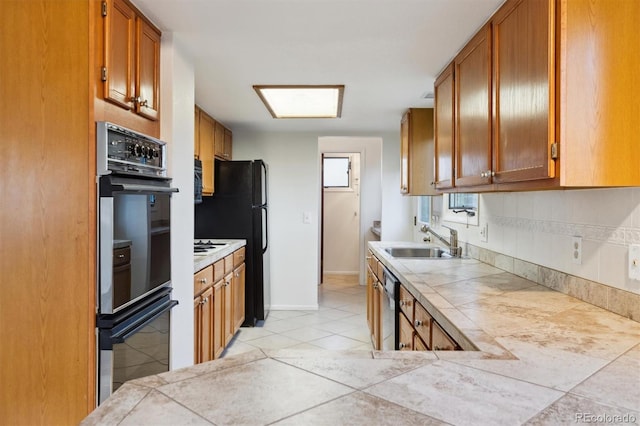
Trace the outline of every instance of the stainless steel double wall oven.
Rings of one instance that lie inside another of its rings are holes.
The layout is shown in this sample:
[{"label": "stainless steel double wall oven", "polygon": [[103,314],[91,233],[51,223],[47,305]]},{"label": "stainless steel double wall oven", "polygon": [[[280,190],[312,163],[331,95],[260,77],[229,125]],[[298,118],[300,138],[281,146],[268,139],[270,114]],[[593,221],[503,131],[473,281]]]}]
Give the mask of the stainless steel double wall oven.
[{"label": "stainless steel double wall oven", "polygon": [[166,168],[167,156],[166,143],[108,122],[97,122],[97,165],[99,200],[98,210],[99,252],[97,325],[98,333],[98,395],[100,404],[125,381],[169,370],[169,329],[170,309],[178,303],[171,299],[171,195],[178,190],[172,187]]}]

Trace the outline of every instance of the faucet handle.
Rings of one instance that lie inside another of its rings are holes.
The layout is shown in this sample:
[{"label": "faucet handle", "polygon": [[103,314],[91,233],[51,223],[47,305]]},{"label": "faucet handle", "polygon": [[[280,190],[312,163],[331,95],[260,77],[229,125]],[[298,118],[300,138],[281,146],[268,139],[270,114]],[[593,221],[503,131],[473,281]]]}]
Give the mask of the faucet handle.
[{"label": "faucet handle", "polygon": [[451,227],[444,225],[440,225],[443,227],[449,229],[451,234],[453,235],[457,235],[457,230]]}]

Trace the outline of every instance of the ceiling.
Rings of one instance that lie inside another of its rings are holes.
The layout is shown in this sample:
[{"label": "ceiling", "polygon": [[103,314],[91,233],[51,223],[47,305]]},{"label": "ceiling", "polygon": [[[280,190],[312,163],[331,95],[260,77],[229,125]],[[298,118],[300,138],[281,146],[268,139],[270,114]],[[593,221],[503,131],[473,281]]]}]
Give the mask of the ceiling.
[{"label": "ceiling", "polygon": [[[423,97],[433,91],[433,82],[439,72],[504,0],[132,0],[164,33],[172,32],[176,43],[184,46],[193,57],[195,68],[195,98],[198,105],[232,130],[279,132],[313,132],[321,136],[366,135],[398,131],[402,112],[409,107],[431,107],[434,101]],[[337,119],[273,119],[251,87],[256,84],[345,84],[342,117]]]}]

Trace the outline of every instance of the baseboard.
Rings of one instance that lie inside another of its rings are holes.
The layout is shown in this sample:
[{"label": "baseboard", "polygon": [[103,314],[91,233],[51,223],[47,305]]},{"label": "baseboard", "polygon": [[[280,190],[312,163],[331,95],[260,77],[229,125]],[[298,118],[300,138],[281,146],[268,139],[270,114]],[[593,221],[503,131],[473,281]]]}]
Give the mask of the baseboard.
[{"label": "baseboard", "polygon": [[273,311],[285,311],[292,310],[290,311],[301,310],[317,310],[319,309],[319,305],[315,304],[316,305],[271,305],[270,310]]},{"label": "baseboard", "polygon": [[359,271],[324,271],[323,274],[328,275],[359,275]]}]

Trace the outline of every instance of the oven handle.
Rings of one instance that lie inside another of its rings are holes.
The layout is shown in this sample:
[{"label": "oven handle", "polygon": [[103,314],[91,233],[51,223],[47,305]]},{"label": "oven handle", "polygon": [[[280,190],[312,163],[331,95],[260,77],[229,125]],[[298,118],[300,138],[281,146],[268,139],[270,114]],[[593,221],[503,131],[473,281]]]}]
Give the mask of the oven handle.
[{"label": "oven handle", "polygon": [[150,323],[164,313],[178,305],[178,301],[169,299],[160,304],[154,305],[138,313],[122,324],[113,328],[100,329],[100,350],[112,350],[113,344],[122,343],[128,338]]},{"label": "oven handle", "polygon": [[179,192],[179,188],[165,187],[161,187],[149,185],[135,184],[111,184],[112,191],[133,192],[140,192],[163,193],[175,193]]}]

